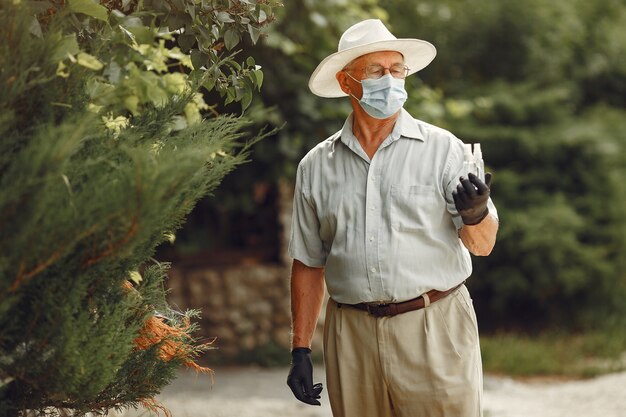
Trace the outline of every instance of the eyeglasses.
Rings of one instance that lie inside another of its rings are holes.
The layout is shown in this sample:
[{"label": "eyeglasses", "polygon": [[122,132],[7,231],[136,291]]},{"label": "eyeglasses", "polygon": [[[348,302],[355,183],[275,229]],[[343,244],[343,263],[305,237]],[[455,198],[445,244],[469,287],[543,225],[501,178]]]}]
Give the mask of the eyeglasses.
[{"label": "eyeglasses", "polygon": [[[385,74],[385,70],[389,70],[390,74],[395,78],[402,79],[406,78],[410,69],[406,65],[402,64],[395,64],[389,67],[385,67],[375,64],[366,66],[363,70],[367,78],[372,79],[379,79]],[[348,72],[348,69],[344,70]]]}]

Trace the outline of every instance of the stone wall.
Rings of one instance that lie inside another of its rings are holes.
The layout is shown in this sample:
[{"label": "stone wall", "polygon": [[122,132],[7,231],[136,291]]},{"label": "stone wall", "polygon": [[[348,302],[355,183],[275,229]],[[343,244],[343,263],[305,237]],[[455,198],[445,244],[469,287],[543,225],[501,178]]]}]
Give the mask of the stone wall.
[{"label": "stone wall", "polygon": [[[291,259],[287,253],[291,216],[293,185],[283,182],[279,184],[279,220],[282,230],[277,231],[281,237],[281,264],[236,265],[215,267],[189,266],[173,264],[169,274],[168,285],[170,289],[169,300],[172,305],[181,310],[192,309],[201,310],[202,317],[198,322],[200,329],[197,335],[204,339],[215,339],[214,345],[217,349],[206,354],[205,359],[208,363],[255,362],[266,364],[289,362],[288,353],[291,339],[290,328],[291,323],[289,281]],[[314,337],[313,350],[321,354],[323,311]]]},{"label": "stone wall", "polygon": [[[181,310],[192,309],[201,309],[202,318],[196,322],[201,326],[197,335],[204,339],[216,339],[213,344],[217,349],[206,354],[204,360],[210,364],[222,363],[251,362],[266,364],[286,363],[289,359],[288,353],[291,338],[290,319],[289,268],[281,265],[251,265],[217,269],[203,268],[183,269],[173,266],[169,273],[168,285],[170,289],[169,300],[171,304]],[[322,350],[322,328],[324,316],[324,308],[313,341],[313,350],[319,355]]]},{"label": "stone wall", "polygon": [[180,309],[199,309],[202,313],[199,336],[205,339],[216,338],[214,345],[220,350],[216,352],[219,358],[227,361],[238,360],[242,354],[267,345],[271,342],[288,349],[290,327],[287,271],[283,266],[262,266],[236,267],[217,269],[182,269],[173,267],[169,273],[170,302]]}]

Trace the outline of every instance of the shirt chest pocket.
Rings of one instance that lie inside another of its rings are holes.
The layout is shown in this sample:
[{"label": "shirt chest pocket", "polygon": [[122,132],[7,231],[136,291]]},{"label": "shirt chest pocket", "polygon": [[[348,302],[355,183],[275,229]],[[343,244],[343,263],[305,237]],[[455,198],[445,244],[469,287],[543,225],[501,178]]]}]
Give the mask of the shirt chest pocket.
[{"label": "shirt chest pocket", "polygon": [[429,222],[433,222],[436,218],[441,216],[441,212],[443,209],[443,201],[434,185],[413,184],[413,185],[395,184],[391,186],[391,211],[390,209],[392,227],[398,231],[413,232],[418,232],[428,228]]}]

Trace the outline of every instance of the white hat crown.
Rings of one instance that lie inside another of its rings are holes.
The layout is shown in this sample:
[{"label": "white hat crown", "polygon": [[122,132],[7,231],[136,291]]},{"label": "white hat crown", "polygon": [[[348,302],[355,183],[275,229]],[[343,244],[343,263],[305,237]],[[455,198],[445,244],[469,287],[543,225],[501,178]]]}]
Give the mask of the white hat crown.
[{"label": "white hat crown", "polygon": [[358,23],[347,29],[341,37],[339,42],[338,49],[339,52],[352,48],[381,41],[398,40],[384,25],[379,19],[369,19]]}]

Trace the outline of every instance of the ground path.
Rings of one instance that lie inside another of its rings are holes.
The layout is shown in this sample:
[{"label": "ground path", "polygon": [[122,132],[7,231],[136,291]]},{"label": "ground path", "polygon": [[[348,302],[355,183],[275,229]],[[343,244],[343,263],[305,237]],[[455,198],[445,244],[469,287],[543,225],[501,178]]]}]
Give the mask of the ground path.
[{"label": "ground path", "polygon": [[[211,377],[202,375],[198,376],[190,372],[181,372],[180,377],[164,390],[159,399],[171,412],[174,417],[332,417],[327,397],[323,394],[321,408],[302,404],[293,398],[285,382],[288,370],[284,368],[263,369],[259,368],[236,367],[215,369],[215,383],[211,388]],[[553,381],[531,382],[520,382],[508,378],[489,376],[485,378],[484,410],[487,417],[626,417],[626,371],[587,380],[558,382]],[[316,382],[323,381],[323,368],[317,367],[314,372]],[[148,416],[146,412],[126,412],[123,417]]]}]

